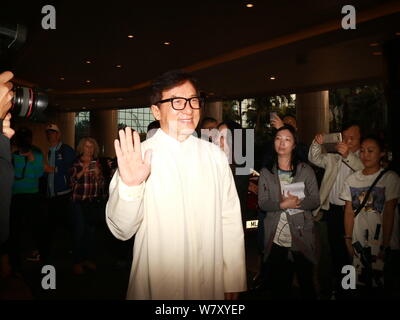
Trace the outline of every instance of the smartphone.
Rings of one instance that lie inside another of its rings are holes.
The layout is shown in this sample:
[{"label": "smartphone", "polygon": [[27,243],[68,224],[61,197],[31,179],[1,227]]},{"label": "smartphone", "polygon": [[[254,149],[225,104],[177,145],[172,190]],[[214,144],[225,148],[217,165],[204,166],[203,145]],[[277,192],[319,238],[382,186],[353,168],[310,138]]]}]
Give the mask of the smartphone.
[{"label": "smartphone", "polygon": [[336,148],[336,144],[340,142],[342,142],[342,136],[340,132],[335,132],[337,133],[324,134],[323,139],[323,145],[325,149],[328,153],[332,153],[337,152]]},{"label": "smartphone", "polygon": [[89,167],[89,171],[94,171],[96,166],[96,161],[94,160],[90,162]]},{"label": "smartphone", "polygon": [[254,175],[255,176],[259,177],[260,175],[261,174],[252,168],[250,169],[250,173]]}]

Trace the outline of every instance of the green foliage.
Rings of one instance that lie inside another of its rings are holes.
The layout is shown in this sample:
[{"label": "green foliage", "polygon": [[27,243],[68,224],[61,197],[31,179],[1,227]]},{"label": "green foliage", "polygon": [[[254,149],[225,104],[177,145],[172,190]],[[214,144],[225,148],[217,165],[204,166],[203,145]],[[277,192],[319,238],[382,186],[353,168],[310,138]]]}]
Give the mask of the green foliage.
[{"label": "green foliage", "polygon": [[276,112],[281,117],[288,113],[295,115],[295,106],[293,97],[290,95],[282,95],[278,96],[263,97],[248,99],[252,102],[248,105],[247,110],[242,110],[242,115],[239,115],[239,100],[225,101],[223,105],[223,117],[224,121],[232,120],[240,123],[240,117],[245,118],[247,123],[244,127],[255,130],[255,162],[256,160],[255,168],[259,168],[263,154],[263,150],[268,140],[272,138],[273,133],[272,129],[269,125],[270,119],[270,112]]},{"label": "green foliage", "polygon": [[375,133],[385,129],[386,102],[385,101],[383,88],[379,85],[365,85],[351,88],[335,89],[330,91],[330,108],[333,115],[330,125],[330,131],[340,131],[343,123],[348,122],[356,121],[360,123],[367,133]]}]

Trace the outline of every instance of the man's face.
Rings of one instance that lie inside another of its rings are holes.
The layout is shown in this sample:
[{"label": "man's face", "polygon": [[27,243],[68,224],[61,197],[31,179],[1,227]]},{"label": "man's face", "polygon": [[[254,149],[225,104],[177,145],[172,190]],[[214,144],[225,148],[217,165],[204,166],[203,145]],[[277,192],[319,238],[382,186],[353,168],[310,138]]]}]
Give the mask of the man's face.
[{"label": "man's face", "polygon": [[[200,119],[200,109],[192,109],[187,101],[184,110],[176,110],[172,108],[171,102],[165,102],[158,106],[154,105],[151,107],[154,117],[159,120],[161,129],[167,134],[181,142],[188,138],[194,131]],[[177,97],[189,98],[197,96],[197,92],[193,86],[188,80],[182,84],[170,89],[163,91],[162,94],[161,100]]]},{"label": "man's face", "polygon": [[360,149],[360,140],[361,136],[359,127],[357,126],[352,126],[346,130],[342,132],[342,139],[344,143],[348,145],[350,152],[355,152]]},{"label": "man's face", "polygon": [[51,144],[58,143],[60,139],[60,133],[56,131],[52,130],[47,130],[46,132],[46,136],[49,143]]}]

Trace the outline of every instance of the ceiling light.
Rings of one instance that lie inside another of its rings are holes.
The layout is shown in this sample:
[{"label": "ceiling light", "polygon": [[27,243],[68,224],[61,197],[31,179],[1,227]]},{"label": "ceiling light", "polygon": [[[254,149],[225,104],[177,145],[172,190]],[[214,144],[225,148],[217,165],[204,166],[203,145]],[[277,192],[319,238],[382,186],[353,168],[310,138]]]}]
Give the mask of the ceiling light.
[{"label": "ceiling light", "polygon": [[122,101],[124,99],[120,97],[119,99],[118,97],[118,101]]},{"label": "ceiling light", "polygon": [[87,80],[84,82],[89,83],[91,82],[91,80]]},{"label": "ceiling light", "polygon": [[128,35],[128,38],[132,39],[133,37],[134,39],[134,35],[130,35],[132,34]]},{"label": "ceiling light", "polygon": [[382,55],[382,52],[379,51],[371,53],[376,56],[378,56]]},{"label": "ceiling light", "polygon": [[277,78],[275,76],[271,76],[270,79],[271,80],[275,80]]},{"label": "ceiling light", "polygon": [[254,7],[254,5],[250,3],[246,4],[247,9],[248,8],[250,8]]},{"label": "ceiling light", "polygon": [[86,110],[88,108],[86,107],[82,107],[82,110]]},{"label": "ceiling light", "polygon": [[374,47],[379,46],[379,43],[377,42],[373,42],[369,44],[369,46]]},{"label": "ceiling light", "polygon": [[88,60],[84,62],[87,64],[91,64],[91,61]]},{"label": "ceiling light", "polygon": [[116,64],[116,68],[122,68],[122,65],[118,64],[117,66]]},{"label": "ceiling light", "polygon": [[395,34],[396,36],[400,36],[400,32],[396,32]]},{"label": "ceiling light", "polygon": [[64,77],[60,77],[60,81],[61,79],[62,81],[66,79]]},{"label": "ceiling light", "polygon": [[168,45],[172,44],[171,43],[167,41],[163,43],[165,44],[164,45],[168,46]]}]

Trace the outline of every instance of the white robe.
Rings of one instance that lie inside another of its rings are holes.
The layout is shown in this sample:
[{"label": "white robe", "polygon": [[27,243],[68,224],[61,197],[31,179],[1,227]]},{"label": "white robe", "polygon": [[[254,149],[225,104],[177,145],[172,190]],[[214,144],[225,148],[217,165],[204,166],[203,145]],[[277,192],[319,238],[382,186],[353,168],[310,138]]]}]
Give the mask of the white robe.
[{"label": "white robe", "polygon": [[136,234],[127,299],[224,299],[224,292],[241,292],[246,290],[246,277],[244,239],[239,200],[230,167],[224,153],[214,144],[191,136],[183,142],[179,142],[159,129],[154,136],[141,144],[143,154],[148,149],[152,149],[151,173],[147,181],[139,186],[129,187],[123,183],[117,171],[110,184],[110,195],[106,209],[106,218],[109,229],[118,239],[126,240]]}]

